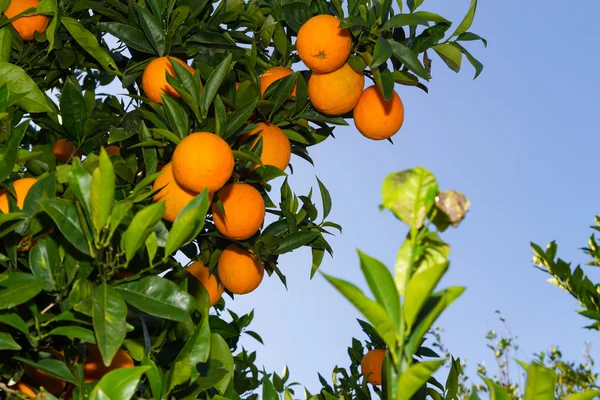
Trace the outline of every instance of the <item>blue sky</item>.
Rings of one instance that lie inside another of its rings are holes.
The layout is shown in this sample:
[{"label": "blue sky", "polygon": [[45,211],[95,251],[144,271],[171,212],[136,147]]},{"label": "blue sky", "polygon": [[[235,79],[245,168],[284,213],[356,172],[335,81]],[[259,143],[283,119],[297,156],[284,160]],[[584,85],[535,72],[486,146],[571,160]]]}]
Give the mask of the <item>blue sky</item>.
[{"label": "blue sky", "polygon": [[[330,219],[342,224],[345,232],[332,240],[335,256],[324,260],[322,271],[366,287],[359,268],[356,247],[392,266],[406,231],[390,213],[378,211],[381,183],[388,173],[422,165],[437,175],[441,188],[462,190],[471,200],[471,210],[462,226],[442,235],[452,246],[451,269],[441,286],[466,285],[466,292],[437,323],[445,329],[444,341],[454,355],[467,359],[471,367],[481,360],[492,361],[484,336],[487,330],[499,328],[494,310],[501,310],[520,342],[518,357],[525,360],[557,343],[567,358],[579,359],[586,340],[593,343],[592,354],[599,354],[598,335],[583,329],[587,321],[576,314],[577,304],[567,294],[546,282],[548,276],[532,268],[529,241],[544,245],[551,240],[558,240],[561,257],[578,262],[586,261],[577,248],[585,246],[595,214],[600,212],[600,187],[591,180],[591,163],[600,145],[596,119],[600,81],[593,66],[598,65],[596,17],[600,11],[600,3],[593,0],[566,2],[532,0],[512,3],[481,0],[472,30],[490,40],[487,50],[479,43],[467,43],[468,49],[485,64],[484,72],[476,81],[466,59],[459,75],[450,71],[434,56],[430,95],[413,88],[397,87],[406,109],[405,125],[391,144],[366,140],[352,127],[336,129],[336,138],[312,148],[315,168],[296,158],[290,184],[299,195],[316,185],[316,174],[330,189],[334,204]],[[255,309],[256,316],[252,328],[264,337],[265,347],[246,339],[245,347],[258,350],[258,360],[267,370],[280,372],[286,362],[293,377],[315,391],[318,387],[317,371],[329,378],[334,365],[345,366],[349,362],[346,350],[353,336],[364,339],[356,320],[358,313],[320,276],[308,280],[311,263],[309,251],[298,251],[280,258],[280,267],[288,278],[288,292],[276,277],[266,278],[258,290],[227,304],[238,313]],[[469,6],[469,0],[446,1],[426,0],[421,8],[439,13],[458,23]]]}]

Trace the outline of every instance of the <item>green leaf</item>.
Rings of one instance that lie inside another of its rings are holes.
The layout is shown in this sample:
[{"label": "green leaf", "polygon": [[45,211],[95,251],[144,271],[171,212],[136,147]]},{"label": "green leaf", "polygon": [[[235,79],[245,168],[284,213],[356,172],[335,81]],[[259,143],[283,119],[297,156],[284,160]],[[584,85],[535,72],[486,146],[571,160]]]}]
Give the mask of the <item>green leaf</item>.
[{"label": "green leaf", "polygon": [[408,330],[410,331],[426,301],[429,297],[448,268],[448,262],[438,264],[426,269],[417,270],[408,283],[403,308],[403,314],[405,318],[405,322]]},{"label": "green leaf", "polygon": [[11,49],[12,41],[12,34],[10,28],[7,26],[0,28],[0,62],[9,62],[10,60]]},{"label": "green leaf", "polygon": [[[30,122],[26,121],[19,126],[11,130],[9,125],[8,127],[10,132],[7,141],[0,148],[0,180],[3,181],[10,176],[17,160],[19,146]],[[0,74],[0,81],[2,78]]]},{"label": "green leaf", "polygon": [[24,95],[15,103],[29,113],[50,113],[54,111],[53,105],[46,96],[24,70],[17,66],[6,62],[0,62],[0,86],[7,85],[11,93]]},{"label": "green leaf", "polygon": [[177,135],[181,139],[187,136],[189,123],[188,115],[184,108],[180,105],[178,101],[165,94],[161,96],[167,119],[171,128]]},{"label": "green leaf", "polygon": [[390,29],[395,28],[406,26],[415,26],[420,25],[429,26],[427,19],[419,15],[414,13],[410,14],[399,14],[395,15],[388,20],[381,28],[382,31]]},{"label": "green leaf", "polygon": [[411,71],[421,78],[425,80],[429,80],[429,77],[423,65],[419,59],[414,51],[407,47],[389,38],[388,42],[392,49],[392,54],[397,60],[401,62]]},{"label": "green leaf", "polygon": [[[364,27],[366,28],[370,28],[370,27],[367,22],[361,16],[357,15],[349,15],[349,16],[341,20],[339,27],[340,29],[347,28],[352,28],[358,26]],[[386,28],[382,28],[383,31]]]},{"label": "green leaf", "polygon": [[473,57],[470,52],[467,51],[463,46],[458,43],[454,43],[455,46],[458,47],[461,52],[462,53],[466,56],[468,60],[475,69],[475,74],[474,79],[475,79],[480,75],[484,68],[483,64]]},{"label": "green leaf", "polygon": [[316,248],[312,248],[312,265],[310,277],[312,279],[320,266],[322,262],[324,256],[325,250]]},{"label": "green leaf", "polygon": [[234,361],[229,346],[221,336],[213,332],[210,336],[211,337],[210,354],[208,361],[208,370],[205,377],[201,377],[197,380],[201,388],[209,389],[209,388],[213,387],[218,390],[221,394],[225,393],[229,384],[233,377],[234,369]]},{"label": "green leaf", "polygon": [[0,350],[21,350],[22,348],[13,338],[11,334],[6,332],[0,332]]},{"label": "green leaf", "polygon": [[91,202],[91,209],[94,225],[99,233],[107,225],[111,213],[113,209],[115,192],[115,185],[116,177],[114,171],[113,164],[103,147],[100,152],[99,163],[98,167],[93,171],[92,178],[92,182],[90,190]]},{"label": "green leaf", "polygon": [[62,118],[62,123],[66,130],[74,137],[80,140],[85,137],[85,126],[89,116],[88,107],[81,88],[74,78],[67,79],[60,97],[60,106]]},{"label": "green leaf", "polygon": [[87,255],[89,255],[89,246],[76,210],[75,206],[72,202],[62,199],[55,200],[47,199],[43,199],[38,202],[39,204],[46,213],[50,216],[66,239],[78,250]]},{"label": "green leaf", "polygon": [[309,243],[321,235],[317,232],[307,231],[297,231],[299,232],[294,232],[285,236],[280,240],[278,249],[273,254],[283,254],[288,253],[296,249]]},{"label": "green leaf", "polygon": [[387,209],[391,210],[399,219],[414,229],[419,229],[423,224],[429,212],[435,203],[435,199],[438,189],[437,181],[431,173],[422,167],[412,169],[390,174],[386,177],[382,186],[382,192],[383,206]]},{"label": "green leaf", "polygon": [[397,400],[410,400],[428,380],[439,367],[444,364],[445,360],[435,360],[431,361],[420,362],[410,365],[406,371],[399,377],[398,384],[398,391]]},{"label": "green leaf", "polygon": [[150,367],[145,373],[149,383],[152,395],[154,399],[160,399],[161,394],[163,385],[162,378],[162,374],[160,370],[157,366],[155,362],[148,357],[144,356],[141,360],[142,366]]},{"label": "green leaf", "polygon": [[512,398],[506,391],[506,390],[497,384],[491,379],[484,376],[480,374],[480,376],[485,382],[488,388],[490,395],[490,400],[511,400]]},{"label": "green leaf", "polygon": [[75,194],[79,202],[83,208],[87,216],[91,219],[92,215],[90,195],[92,183],[92,175],[82,167],[79,160],[75,159],[69,171],[68,182],[71,189]]},{"label": "green leaf", "polygon": [[377,259],[373,258],[358,250],[361,269],[369,286],[377,301],[385,310],[398,330],[400,321],[400,299],[392,275],[387,267]]},{"label": "green leaf", "polygon": [[142,367],[124,368],[120,368],[109,372],[96,384],[89,397],[90,400],[113,400],[111,399],[127,400],[131,399],[135,394],[138,387],[141,376],[149,370],[150,366],[140,366]]},{"label": "green leaf", "polygon": [[29,252],[29,263],[32,274],[44,279],[46,283],[44,289],[47,291],[52,291],[57,289],[57,279],[61,274],[64,275],[64,270],[60,270],[62,266],[59,255],[59,249],[56,242],[51,237],[40,240]]},{"label": "green leaf", "polygon": [[390,349],[394,349],[397,341],[396,330],[394,322],[383,307],[376,302],[368,298],[355,286],[348,282],[323,274],[324,277],[362,313],[373,326],[379,335],[384,341]]},{"label": "green leaf", "polygon": [[532,362],[527,370],[527,377],[524,400],[553,400],[555,390],[556,376],[555,372],[538,363]]},{"label": "green leaf", "polygon": [[317,179],[321,195],[323,207],[323,214],[324,212],[323,220],[325,220],[329,214],[331,210],[332,206],[332,202],[330,194],[328,190],[325,186],[319,179],[317,176],[316,180]]},{"label": "green leaf", "polygon": [[306,21],[312,17],[312,13],[308,4],[308,3],[300,1],[295,1],[288,3],[283,3],[281,6],[281,10],[283,13],[286,23],[297,33],[301,27]]},{"label": "green leaf", "polygon": [[255,108],[258,101],[258,96],[249,102],[245,104],[240,107],[233,113],[228,116],[225,125],[224,133],[223,138],[227,138],[233,135],[238,129],[247,124],[248,120],[254,111]]},{"label": "green leaf", "polygon": [[253,170],[246,180],[246,182],[265,182],[283,176],[288,176],[285,172],[274,166],[270,165],[263,165]]},{"label": "green leaf", "polygon": [[409,8],[411,12],[415,10],[417,8],[422,4],[424,0],[407,0],[407,5]]},{"label": "green leaf", "polygon": [[149,54],[154,54],[155,50],[148,41],[144,32],[133,26],[127,24],[116,22],[100,22],[96,25],[104,31],[114,36],[132,49]]},{"label": "green leaf", "polygon": [[164,56],[166,49],[166,36],[161,21],[154,16],[145,8],[141,7],[137,7],[137,10],[140,17],[139,20],[141,26],[148,40],[159,56]]},{"label": "green leaf", "polygon": [[587,391],[571,395],[564,400],[592,400],[600,396],[600,390],[589,390],[591,391]]},{"label": "green leaf", "polygon": [[481,40],[484,45],[484,47],[487,47],[487,40],[476,34],[471,32],[466,32],[461,34],[455,39],[458,41],[474,41]]},{"label": "green leaf", "polygon": [[370,67],[373,69],[378,67],[381,65],[386,63],[388,59],[392,56],[392,48],[389,42],[382,36],[380,36],[375,46],[373,54],[373,58]]},{"label": "green leaf", "polygon": [[452,35],[452,37],[460,35],[468,31],[471,26],[473,22],[477,6],[477,0],[471,0],[471,3],[468,12],[455,31]]},{"label": "green leaf", "polygon": [[461,51],[457,47],[452,44],[440,44],[432,47],[435,51],[446,64],[449,68],[455,72],[459,72],[460,70],[462,59],[462,55]]},{"label": "green leaf", "polygon": [[[9,314],[0,314],[0,324],[4,324],[16,329],[23,333],[27,335],[29,332],[28,326],[19,315],[15,313]],[[1,283],[0,286],[1,289]]]},{"label": "green leaf", "polygon": [[182,321],[189,317],[190,312],[195,308],[195,299],[177,285],[167,279],[154,276],[150,276],[137,281],[126,283],[115,287],[115,290],[124,298],[126,302],[144,312],[157,317],[177,321]]},{"label": "green leaf", "polygon": [[84,49],[94,58],[95,58],[104,69],[111,74],[122,76],[116,64],[108,52],[101,48],[95,36],[82,25],[74,18],[62,16],[61,21],[63,25],[77,42]]},{"label": "green leaf", "polygon": [[50,358],[41,359],[37,362],[24,358],[20,356],[13,356],[13,360],[26,364],[35,368],[51,376],[56,377],[67,382],[77,385],[78,383],[76,379],[65,363],[56,359]]},{"label": "green leaf", "polygon": [[99,285],[95,289],[93,299],[93,325],[97,344],[103,359],[104,365],[109,367],[113,358],[125,339],[126,331],[126,325],[127,307],[123,299],[116,290],[104,283]]},{"label": "green leaf", "polygon": [[424,18],[426,21],[438,23],[451,24],[451,21],[450,21],[443,17],[435,13],[430,12],[426,11],[417,11],[411,14],[413,15]]},{"label": "green leaf", "polygon": [[126,231],[124,233],[121,240],[121,246],[125,251],[128,263],[134,257],[136,253],[143,245],[147,238],[154,229],[154,227],[163,217],[165,210],[164,202],[158,202],[145,207],[135,215]]},{"label": "green leaf", "polygon": [[263,381],[262,394],[262,399],[265,400],[278,400],[280,399],[279,394],[275,388],[273,384],[269,379],[268,376],[265,376]]},{"label": "green leaf", "polygon": [[289,99],[293,88],[296,82],[299,73],[295,73],[282,78],[281,78],[276,82],[270,85],[269,90],[265,92],[265,97],[270,93],[272,93],[268,99],[273,103],[273,107],[271,111],[271,116]]},{"label": "green leaf", "polygon": [[169,234],[165,249],[165,258],[168,258],[171,254],[179,249],[184,245],[192,241],[202,230],[204,226],[206,214],[208,211],[209,203],[207,190],[205,189],[185,206],[175,220]]},{"label": "green leaf", "polygon": [[63,326],[52,329],[47,335],[64,336],[75,339],[80,339],[84,342],[91,343],[96,343],[96,339],[93,331],[82,327],[76,326]]},{"label": "green leaf", "polygon": [[0,310],[11,309],[16,306],[25,303],[42,291],[46,283],[45,279],[27,273],[19,272],[6,272],[1,274],[0,275]]},{"label": "green leaf", "polygon": [[210,75],[207,81],[204,89],[201,95],[201,99],[200,104],[203,116],[204,115],[205,117],[226,75],[230,70],[230,66],[232,57],[229,53],[226,58],[216,67]]}]

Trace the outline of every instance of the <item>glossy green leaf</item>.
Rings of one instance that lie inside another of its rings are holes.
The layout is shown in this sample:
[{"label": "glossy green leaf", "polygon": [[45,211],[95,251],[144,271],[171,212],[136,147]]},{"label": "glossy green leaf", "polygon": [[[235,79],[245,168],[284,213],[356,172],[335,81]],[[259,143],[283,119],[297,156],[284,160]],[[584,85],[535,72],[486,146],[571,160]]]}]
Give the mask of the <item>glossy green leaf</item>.
[{"label": "glossy green leaf", "polygon": [[93,331],[79,326],[63,326],[52,329],[47,335],[54,336],[63,336],[68,337],[74,339],[80,339],[84,342],[91,343],[96,343],[96,339]]},{"label": "glossy green leaf", "polygon": [[119,349],[125,338],[126,332],[126,325],[127,307],[124,300],[118,292],[105,283],[98,285],[95,289],[93,299],[93,325],[97,344],[101,354],[105,366],[109,366],[114,356]]},{"label": "glossy green leaf", "polygon": [[178,101],[169,96],[165,94],[162,96],[163,104],[169,125],[179,138],[182,139],[188,134],[188,130],[189,122],[188,115],[184,108],[180,105]]},{"label": "glossy green leaf", "polygon": [[529,365],[527,372],[527,376],[524,400],[554,400],[556,377],[554,370],[549,369],[542,365],[534,362]]},{"label": "glossy green leaf", "polygon": [[166,36],[161,21],[153,15],[147,9],[142,7],[138,7],[137,10],[140,17],[140,24],[148,40],[159,56],[164,56],[166,49]]},{"label": "glossy green leaf", "polygon": [[413,229],[419,229],[423,224],[427,215],[435,203],[435,199],[438,189],[437,181],[431,173],[422,167],[412,169],[390,174],[386,177],[382,186],[382,194],[383,206],[387,209],[391,210],[397,217]]},{"label": "glossy green leaf", "polygon": [[22,348],[13,338],[11,334],[6,332],[0,332],[0,350],[11,350],[15,351],[23,349]]},{"label": "glossy green leaf", "polygon": [[94,225],[97,231],[101,231],[107,224],[113,208],[115,192],[116,177],[113,165],[106,151],[102,148],[100,152],[99,163],[98,167],[92,172],[92,182],[90,192],[91,209]]},{"label": "glossy green leaf", "polygon": [[[207,388],[214,387],[221,394],[225,393],[233,376],[234,368],[233,370],[234,360],[228,345],[220,335],[211,332],[211,340],[208,371],[205,379],[204,377],[198,378],[201,385]],[[217,381],[212,380],[210,376],[215,377],[221,376],[215,380]],[[225,373],[216,374],[220,370]]]},{"label": "glossy green leaf", "polygon": [[142,375],[147,372],[150,368],[149,366],[139,366],[141,367],[126,368],[122,368],[111,371],[104,375],[100,381],[96,385],[92,391],[89,398],[91,400],[111,400],[115,399],[124,400],[128,400],[133,397],[139,384]]},{"label": "glossy green leaf", "polygon": [[492,379],[486,377],[480,374],[480,376],[485,382],[489,390],[490,400],[511,400],[512,398],[506,391],[506,390],[499,385],[495,383]]},{"label": "glossy green leaf", "polygon": [[279,246],[274,254],[283,254],[288,253],[309,243],[321,235],[317,232],[307,231],[297,231],[299,232],[294,232],[285,236],[279,241]]},{"label": "glossy green leaf", "polygon": [[39,204],[46,213],[50,216],[66,239],[78,250],[84,254],[89,255],[89,246],[76,210],[75,206],[72,202],[62,199],[53,200],[49,199],[44,199],[39,201]]},{"label": "glossy green leaf", "polygon": [[186,244],[192,241],[203,229],[205,222],[205,218],[209,208],[208,192],[204,190],[186,205],[182,210],[176,219],[170,231],[165,248],[165,256],[166,258]]},{"label": "glossy green leaf", "polygon": [[57,280],[60,280],[61,274],[64,275],[59,255],[59,249],[57,243],[50,237],[41,240],[29,251],[29,262],[30,268],[33,274],[45,280],[46,284],[45,285],[44,290],[49,291],[57,290]]},{"label": "glossy green leaf", "polygon": [[152,395],[154,399],[159,399],[161,396],[163,384],[162,381],[162,375],[161,371],[153,360],[149,358],[144,356],[141,360],[141,365],[149,368],[145,373],[149,383]]},{"label": "glossy green leaf", "polygon": [[155,50],[148,41],[143,31],[131,25],[117,22],[100,22],[96,25],[102,30],[111,34],[131,48],[138,51],[149,54],[154,54]]},{"label": "glossy green leaf", "polygon": [[[349,15],[348,17],[341,19],[339,27],[340,29],[345,28],[351,28],[359,26],[367,28],[370,28],[367,22],[361,16],[357,15]],[[383,27],[382,30],[384,29]]]},{"label": "glossy green leaf", "polygon": [[68,179],[69,186],[74,192],[79,202],[83,208],[90,221],[92,217],[91,204],[91,199],[92,175],[82,167],[79,160],[74,160],[69,172]]},{"label": "glossy green leaf", "polygon": [[438,264],[426,269],[418,270],[411,278],[406,288],[406,293],[403,308],[404,319],[408,330],[410,331],[428,297],[433,291],[448,268],[448,262]]},{"label": "glossy green leaf", "polygon": [[392,49],[392,53],[395,58],[402,63],[411,71],[421,78],[425,80],[430,80],[426,70],[414,51],[407,47],[389,38],[388,42]]},{"label": "glossy green leaf", "polygon": [[428,380],[439,367],[444,364],[444,360],[435,360],[431,361],[420,362],[410,365],[406,371],[399,377],[398,384],[398,391],[397,400],[410,400],[417,392]]},{"label": "glossy green leaf", "polygon": [[81,88],[78,83],[72,79],[67,79],[60,97],[60,106],[62,118],[62,123],[66,130],[74,137],[81,140],[85,137],[85,126],[89,116],[88,108]]},{"label": "glossy green leaf", "polygon": [[449,68],[455,72],[459,72],[461,67],[462,57],[461,51],[457,47],[452,44],[447,44],[445,43],[433,46],[434,50],[446,64]]},{"label": "glossy green leaf", "polygon": [[265,376],[263,381],[262,390],[262,399],[265,400],[278,400],[280,399],[279,394],[271,381],[268,377],[269,376]]},{"label": "glossy green leaf", "polygon": [[31,274],[20,272],[7,272],[0,274],[0,310],[11,309],[16,306],[24,303],[31,299],[41,292],[46,284],[45,279]]},{"label": "glossy green leaf", "polygon": [[477,0],[472,0],[468,11],[464,18],[458,26],[452,36],[458,36],[468,31],[471,26],[473,22],[477,6]]},{"label": "glossy green leaf", "polygon": [[374,49],[372,61],[370,67],[372,68],[376,68],[383,64],[387,62],[387,61],[392,55],[392,47],[388,41],[382,36],[380,36],[376,44]]},{"label": "glossy green leaf", "polygon": [[466,32],[461,34],[455,39],[458,41],[476,41],[481,40],[484,45],[484,47],[487,47],[487,40],[476,34],[471,32]]},{"label": "glossy green leaf", "polygon": [[[9,314],[0,314],[0,324],[4,324],[16,329],[24,334],[28,334],[29,330],[27,325],[19,315],[15,313],[11,313]],[[1,288],[1,283],[0,286]]]},{"label": "glossy green leaf", "polygon": [[[12,129],[8,125],[9,133],[8,140],[0,148],[0,180],[3,181],[10,176],[17,160],[19,146],[24,136],[26,129],[30,122],[24,122],[19,126]],[[1,74],[1,67],[0,70],[0,80],[2,79]]]},{"label": "glossy green leaf", "polygon": [[203,115],[207,115],[206,114],[216,95],[227,73],[230,69],[231,60],[232,58],[231,54],[228,54],[226,58],[222,61],[219,64],[213,71],[210,75],[207,81],[203,91],[201,95],[201,99],[200,104]]},{"label": "glossy green leaf", "polygon": [[466,57],[475,70],[475,74],[474,79],[475,79],[480,75],[483,70],[484,67],[482,63],[472,56],[472,54],[468,51],[461,45],[457,43],[453,43]]},{"label": "glossy green leaf", "polygon": [[6,27],[0,28],[0,62],[10,62],[10,57],[12,41],[12,35],[11,31],[8,26],[4,26]]},{"label": "glossy green leaf", "polygon": [[589,390],[591,391],[587,391],[571,395],[565,398],[565,400],[591,400],[595,399],[600,396],[600,390]]},{"label": "glossy green leaf", "polygon": [[311,249],[312,253],[312,265],[310,277],[312,279],[320,266],[322,262],[325,252],[325,250],[321,249],[313,248]]},{"label": "glossy green leaf", "polygon": [[240,107],[233,113],[228,116],[225,125],[224,133],[223,138],[227,138],[231,136],[239,129],[243,126],[246,125],[248,120],[254,111],[255,108],[258,101],[258,97]]},{"label": "glossy green leaf", "polygon": [[47,358],[41,359],[36,362],[32,360],[24,358],[20,356],[14,356],[13,359],[20,362],[31,366],[47,374],[61,379],[65,381],[70,383],[77,384],[77,381],[72,373],[69,369],[64,362],[58,360],[53,358]]},{"label": "glossy green leaf", "polygon": [[23,96],[15,103],[29,113],[48,113],[54,111],[52,105],[47,97],[38,87],[33,80],[29,77],[25,71],[16,65],[5,62],[0,62],[0,87],[7,84],[11,93],[22,94]]},{"label": "glossy green leaf", "polygon": [[146,313],[158,317],[176,321],[182,321],[188,317],[190,313],[195,307],[195,301],[187,292],[180,289],[179,286],[167,279],[154,276],[150,276],[137,281],[126,283],[115,287],[115,290],[124,298],[126,302]]},{"label": "glossy green leaf", "polygon": [[158,202],[144,208],[135,215],[121,239],[121,246],[125,251],[128,263],[134,257],[136,253],[143,245],[147,238],[154,229],[154,227],[163,217],[165,210],[164,202]]},{"label": "glossy green leaf", "polygon": [[450,21],[438,14],[426,11],[417,11],[411,14],[422,18],[430,22],[440,23],[451,24],[451,21]]},{"label": "glossy green leaf", "polygon": [[397,14],[392,17],[383,25],[381,29],[384,30],[406,26],[415,26],[420,25],[429,26],[427,19],[419,15],[413,13],[411,14]]}]

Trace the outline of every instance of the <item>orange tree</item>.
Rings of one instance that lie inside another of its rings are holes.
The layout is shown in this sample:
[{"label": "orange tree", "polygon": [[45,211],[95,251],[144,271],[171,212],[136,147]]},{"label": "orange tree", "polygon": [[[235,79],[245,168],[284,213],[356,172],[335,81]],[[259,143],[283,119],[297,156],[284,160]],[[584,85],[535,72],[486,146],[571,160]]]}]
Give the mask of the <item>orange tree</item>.
[{"label": "orange tree", "polygon": [[[265,274],[286,280],[278,265],[279,256],[301,247],[312,248],[312,277],[331,248],[325,238],[340,226],[328,220],[332,198],[321,181],[316,182],[322,202],[318,211],[312,192],[297,196],[285,179],[278,188],[270,181],[286,175],[292,154],[311,163],[308,149],[333,135],[334,126],[353,121],[361,135],[374,140],[390,139],[404,124],[404,106],[394,84],[428,89],[433,52],[452,70],[459,71],[464,54],[479,75],[483,66],[462,46],[466,41],[484,40],[470,31],[477,5],[473,0],[464,19],[450,32],[451,22],[437,14],[419,9],[423,0],[402,2],[357,0],[242,1],[174,0],[0,0],[0,156],[0,384],[4,393],[14,397],[40,396],[84,399],[171,398],[256,398],[261,383],[263,399],[294,393],[286,375],[260,373],[254,362],[256,355],[237,348],[243,332],[261,341],[257,333],[247,330],[254,314],[224,316],[226,291],[230,299],[257,289]],[[104,93],[102,88],[117,82],[126,92],[125,97]],[[358,385],[355,365],[346,380]],[[379,325],[364,324],[369,333],[379,333]],[[440,210],[438,223],[452,223],[453,214],[444,219]],[[180,264],[183,255],[193,261],[189,266]],[[421,348],[417,339],[409,351]],[[360,341],[352,344],[358,355]]]}]

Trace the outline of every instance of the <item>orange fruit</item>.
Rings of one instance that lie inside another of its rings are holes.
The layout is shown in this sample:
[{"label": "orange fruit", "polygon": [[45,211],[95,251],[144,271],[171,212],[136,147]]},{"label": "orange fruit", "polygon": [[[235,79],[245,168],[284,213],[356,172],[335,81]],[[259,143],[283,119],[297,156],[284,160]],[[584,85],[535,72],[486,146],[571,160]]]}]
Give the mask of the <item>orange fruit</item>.
[{"label": "orange fruit", "polygon": [[363,358],[361,362],[361,367],[362,375],[365,376],[370,375],[366,378],[368,382],[374,385],[381,385],[382,381],[382,374],[383,364],[385,353],[385,349],[373,349],[366,354]]},{"label": "orange fruit", "polygon": [[[260,88],[261,94],[264,94],[268,87],[274,82],[287,76],[291,75],[295,72],[289,68],[283,67],[274,67],[267,70],[261,75],[260,80]],[[292,87],[291,95],[293,98],[296,94],[296,84]]]},{"label": "orange fruit", "polygon": [[[159,57],[150,62],[144,71],[142,78],[142,88],[146,96],[152,101],[158,104],[162,104],[161,95],[165,95],[169,94],[173,97],[177,99],[180,97],[174,88],[167,82],[166,73],[168,73],[173,77],[175,77],[175,72],[171,63],[167,57]],[[187,68],[193,75],[194,69],[178,58],[172,57],[169,58]]]},{"label": "orange fruit", "polygon": [[[34,178],[23,178],[13,181],[14,193],[12,193],[16,195],[16,203],[19,209],[22,209],[24,205],[24,201],[31,187],[38,181]],[[0,210],[5,213],[9,213],[9,203],[8,194],[4,192],[1,192],[0,197]]]},{"label": "orange fruit", "polygon": [[364,75],[355,71],[346,63],[340,68],[333,72],[324,74],[318,73],[312,73],[308,83],[308,92],[310,100],[313,105],[319,112],[329,115],[340,115],[351,111],[359,101],[364,87]]},{"label": "orange fruit", "polygon": [[404,106],[398,94],[394,91],[391,101],[386,101],[383,95],[376,86],[371,86],[363,92],[354,110],[353,116],[356,127],[363,136],[375,140],[381,140],[389,138],[396,134],[402,126],[404,121]]},{"label": "orange fruit", "polygon": [[119,147],[115,145],[110,145],[105,148],[106,153],[110,156],[116,154],[116,155],[120,155],[121,150],[120,147]]},{"label": "orange fruit", "polygon": [[69,160],[72,155],[76,157],[81,157],[83,153],[80,148],[75,151],[75,147],[73,143],[64,138],[60,139],[53,145],[52,150],[55,156],[57,161],[61,161],[65,162]]},{"label": "orange fruit", "polygon": [[265,165],[269,165],[274,166],[282,170],[286,169],[290,161],[291,155],[291,144],[289,139],[279,127],[268,123],[260,122],[255,129],[241,138],[242,142],[248,140],[250,137],[255,136],[251,149],[255,148],[260,138],[262,138],[261,162]]},{"label": "orange fruit", "polygon": [[[33,16],[20,17],[11,22],[14,28],[23,40],[34,40],[34,32],[44,33],[49,23],[49,17],[42,15],[31,15]],[[4,12],[5,16],[10,19],[23,12],[31,8],[37,8],[41,0],[12,0]]]},{"label": "orange fruit", "polygon": [[108,368],[104,365],[101,354],[96,345],[88,344],[88,353],[84,365],[84,374],[86,383],[94,382],[100,380],[106,373],[119,368],[133,368],[134,364],[133,360],[127,352],[121,349],[118,350]]},{"label": "orange fruit", "polygon": [[232,175],[234,164],[233,153],[228,143],[220,137],[213,133],[205,132],[196,132],[185,137],[177,146],[172,156],[173,174],[179,185],[185,189],[198,193],[207,188],[209,192],[214,192],[222,188]]},{"label": "orange fruit", "polygon": [[172,163],[168,163],[161,171],[161,175],[154,181],[153,190],[162,189],[154,195],[153,200],[156,202],[161,201],[165,201],[165,213],[163,218],[173,223],[181,211],[196,195],[196,193],[183,189],[177,182],[173,175]]},{"label": "orange fruit", "polygon": [[311,18],[303,24],[298,33],[296,43],[296,47],[299,56],[306,66],[314,72],[321,73],[330,73],[340,68],[346,61],[350,55],[352,44],[352,37],[350,31],[345,28],[340,29],[339,26],[341,21],[337,18],[331,15],[318,15]]},{"label": "orange fruit", "polygon": [[37,395],[33,389],[23,381],[19,381],[16,385],[16,390],[32,398],[36,398]]},{"label": "orange fruit", "polygon": [[233,243],[223,250],[218,262],[218,274],[222,284],[231,292],[235,294],[246,294],[251,292],[257,288],[262,281],[264,274],[264,265],[254,258],[251,252],[243,250]]},{"label": "orange fruit", "polygon": [[186,270],[192,275],[204,286],[207,291],[209,295],[210,302],[210,306],[214,306],[218,301],[221,297],[224,290],[224,288],[222,284],[218,282],[216,277],[209,268],[205,266],[202,262],[196,261],[191,264]]},{"label": "orange fruit", "polygon": [[[47,391],[55,396],[59,396],[66,386],[66,382],[47,373],[24,363],[23,367],[24,373],[30,378]],[[51,354],[55,358],[61,361],[64,361],[64,355],[56,350],[50,349],[44,349],[43,351]]]},{"label": "orange fruit", "polygon": [[215,202],[212,206],[212,213],[215,226],[220,233],[229,239],[238,240],[244,240],[249,238],[258,232],[264,221],[265,215],[265,203],[259,191],[249,184],[243,183],[231,183],[222,188],[218,193],[218,197],[222,204],[224,215]]}]

